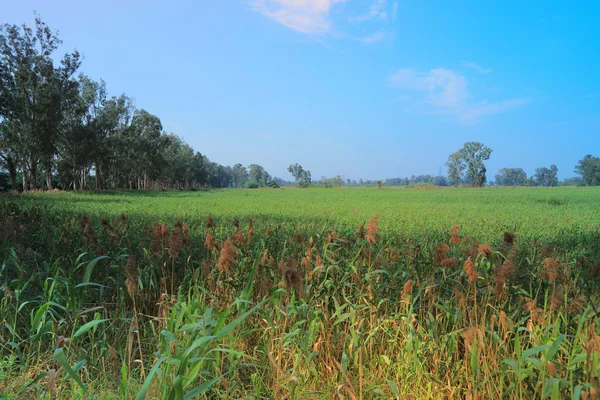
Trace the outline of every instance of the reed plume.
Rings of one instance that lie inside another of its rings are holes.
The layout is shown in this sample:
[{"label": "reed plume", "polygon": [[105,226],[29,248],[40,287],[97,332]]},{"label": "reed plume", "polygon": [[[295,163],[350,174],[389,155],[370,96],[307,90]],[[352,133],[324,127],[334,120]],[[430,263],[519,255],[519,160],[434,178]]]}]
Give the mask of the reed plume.
[{"label": "reed plume", "polygon": [[211,251],[216,249],[218,245],[218,243],[216,239],[212,233],[207,231],[206,235],[204,245],[207,250]]},{"label": "reed plume", "polygon": [[450,243],[455,245],[460,244],[461,240],[460,236],[459,235],[460,228],[458,225],[454,225],[450,230],[451,235],[450,242]]},{"label": "reed plume", "polygon": [[209,213],[207,222],[205,226],[205,227],[207,230],[213,228],[215,225],[213,218],[211,214],[210,215]]},{"label": "reed plume", "polygon": [[378,216],[374,215],[376,216],[372,216],[368,223],[366,227],[367,233],[365,236],[365,238],[369,244],[375,244],[377,241],[379,229],[378,224]]},{"label": "reed plume", "polygon": [[218,262],[218,269],[220,273],[226,275],[230,275],[234,271],[236,263],[238,253],[239,249],[235,246],[230,238],[226,240],[223,244]]},{"label": "reed plume", "polygon": [[446,260],[447,258],[447,252],[451,249],[448,245],[444,243],[440,243],[437,247],[435,251],[434,258],[436,266],[437,265],[442,265],[445,259]]},{"label": "reed plume", "polygon": [[475,284],[478,278],[477,270],[476,269],[470,257],[465,262],[463,266],[464,271],[467,275],[468,281],[471,284]]},{"label": "reed plume", "polygon": [[515,239],[515,234],[507,231],[504,233],[503,240],[506,245],[511,245],[514,243]]}]

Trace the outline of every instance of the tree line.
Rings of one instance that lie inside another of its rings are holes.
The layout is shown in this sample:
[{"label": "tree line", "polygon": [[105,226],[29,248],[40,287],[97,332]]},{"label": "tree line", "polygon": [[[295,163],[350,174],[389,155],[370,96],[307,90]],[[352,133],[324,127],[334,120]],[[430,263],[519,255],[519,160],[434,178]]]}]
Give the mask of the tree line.
[{"label": "tree line", "polygon": [[262,166],[255,164],[245,167],[240,164],[224,166],[209,160],[207,156],[195,151],[177,135],[164,131],[160,118],[143,109],[137,109],[128,95],[109,97],[104,80],[97,82],[79,72],[82,58],[78,51],[66,53],[56,62],[56,51],[62,42],[55,33],[36,15],[34,28],[6,24],[0,25],[0,170],[6,171],[12,189],[61,188],[75,190],[85,188],[107,189],[128,188],[143,189],[156,188],[223,187],[256,187],[281,185],[284,181],[271,176]]},{"label": "tree line", "polygon": [[[159,117],[143,109],[136,108],[131,97],[124,95],[109,97],[104,80],[96,82],[80,72],[82,55],[76,50],[57,57],[55,53],[63,41],[36,15],[34,28],[6,24],[0,25],[0,187],[4,186],[2,178],[9,180],[11,189],[33,190],[39,188],[84,189],[135,189],[229,187],[277,187],[292,183],[272,176],[259,164],[225,166],[211,161],[176,135],[165,131]],[[467,142],[461,149],[450,155],[446,163],[448,177],[425,175],[374,181],[345,179],[340,175],[313,181],[310,172],[297,163],[289,166],[288,171],[300,188],[317,184],[327,187],[376,185],[401,186],[424,184],[440,186],[456,185],[481,186],[488,184],[508,186],[559,186],[557,166],[538,168],[533,176],[527,177],[522,168],[503,168],[496,174],[494,182],[488,183],[485,161],[489,160],[493,150],[480,142]],[[600,158],[586,155],[574,169],[581,177],[568,180],[564,184],[600,185]]]}]

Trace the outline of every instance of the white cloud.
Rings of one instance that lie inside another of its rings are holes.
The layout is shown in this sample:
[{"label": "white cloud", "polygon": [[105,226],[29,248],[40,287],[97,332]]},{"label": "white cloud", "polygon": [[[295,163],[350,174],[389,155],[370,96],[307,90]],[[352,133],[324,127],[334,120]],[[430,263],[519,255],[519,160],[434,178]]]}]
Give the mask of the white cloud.
[{"label": "white cloud", "polygon": [[360,22],[376,19],[380,19],[385,20],[387,17],[386,4],[387,0],[374,0],[366,14],[351,18],[351,21]]},{"label": "white cloud", "polygon": [[492,69],[488,69],[484,68],[477,64],[472,62],[463,61],[462,64],[464,66],[474,69],[483,74],[486,74],[492,72]]},{"label": "white cloud", "polygon": [[330,10],[334,4],[343,2],[346,0],[252,0],[251,5],[254,10],[279,23],[297,31],[309,34],[316,35],[327,33],[331,29]]},{"label": "white cloud", "polygon": [[472,124],[482,117],[507,111],[527,103],[528,99],[513,99],[496,102],[481,101],[477,102],[470,101],[470,94],[467,87],[468,81],[466,77],[449,69],[437,68],[424,73],[420,73],[412,69],[401,69],[390,77],[390,81],[396,86],[419,95],[418,105],[425,106],[428,111],[439,114],[446,114],[455,116],[458,122],[465,124]]},{"label": "white cloud", "polygon": [[392,10],[392,21],[395,21],[397,16],[398,6],[399,8],[399,3],[400,2],[396,1],[393,3]]}]

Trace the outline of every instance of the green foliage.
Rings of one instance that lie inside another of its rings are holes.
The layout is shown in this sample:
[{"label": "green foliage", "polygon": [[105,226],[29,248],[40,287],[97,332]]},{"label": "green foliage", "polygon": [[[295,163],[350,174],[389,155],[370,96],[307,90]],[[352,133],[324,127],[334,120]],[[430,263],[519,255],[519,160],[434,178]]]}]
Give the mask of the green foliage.
[{"label": "green foliage", "polygon": [[481,143],[477,142],[467,142],[460,150],[450,155],[446,165],[448,168],[448,174],[449,180],[452,185],[456,185],[463,183],[476,187],[481,187],[485,185],[486,181],[486,169],[484,161],[489,160],[492,150]]},{"label": "green foliage", "polygon": [[498,171],[495,177],[495,186],[527,186],[527,176],[525,172],[522,168],[503,168]]},{"label": "green foliage", "polygon": [[551,167],[549,168],[544,167],[536,169],[534,177],[535,183],[538,186],[546,186],[551,187],[558,186],[558,169],[555,165],[551,165]]},{"label": "green foliage", "polygon": [[342,396],[352,398],[578,398],[588,395],[599,376],[600,327],[597,323],[600,282],[594,275],[600,258],[600,191],[595,188],[477,189],[441,188],[424,183],[425,187],[396,189],[221,190],[189,192],[79,192],[4,194],[0,197],[0,336],[0,393],[20,398],[332,398]]},{"label": "green foliage", "polygon": [[574,171],[580,175],[585,185],[592,186],[600,186],[600,158],[587,154],[583,159],[579,161]]},{"label": "green foliage", "polygon": [[289,166],[287,171],[295,178],[297,186],[304,188],[311,186],[311,175],[310,171],[304,169],[300,164],[296,163]]}]

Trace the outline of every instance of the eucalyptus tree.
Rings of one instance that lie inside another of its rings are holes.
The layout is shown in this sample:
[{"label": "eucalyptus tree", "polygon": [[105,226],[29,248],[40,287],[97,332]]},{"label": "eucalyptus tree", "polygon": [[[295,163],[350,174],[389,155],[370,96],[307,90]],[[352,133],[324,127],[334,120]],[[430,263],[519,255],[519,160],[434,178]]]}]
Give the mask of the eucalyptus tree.
[{"label": "eucalyptus tree", "polygon": [[537,186],[547,186],[551,187],[558,186],[558,169],[555,165],[551,165],[550,168],[544,167],[536,169],[534,176],[534,181]]},{"label": "eucalyptus tree", "polygon": [[62,42],[54,32],[36,15],[35,20],[35,30],[24,25],[20,26],[6,24],[0,25],[0,93],[3,100],[0,105],[0,116],[4,122],[8,122],[9,129],[3,133],[4,139],[11,150],[12,155],[23,174],[23,187],[26,191],[31,186],[36,185],[38,168],[42,162],[48,171],[52,172],[56,141],[63,115],[63,108],[77,83],[71,79],[81,64],[80,55],[77,51],[63,55],[59,66],[55,65],[53,55]]},{"label": "eucalyptus tree", "polygon": [[488,161],[493,150],[478,142],[467,142],[460,150],[450,155],[446,165],[448,168],[448,176],[451,184],[456,185],[460,183],[465,183],[475,187],[480,187],[485,185],[487,179],[486,174],[487,170],[484,161]]},{"label": "eucalyptus tree", "polygon": [[600,157],[594,157],[589,154],[582,158],[584,159],[579,160],[577,165],[575,169],[575,172],[580,175],[584,184],[588,186],[596,186],[600,185]]}]

